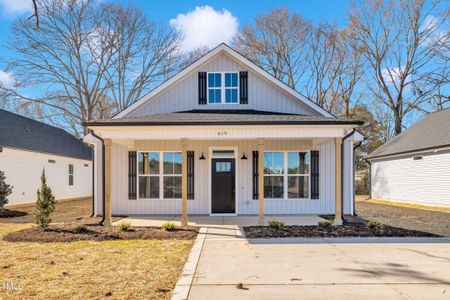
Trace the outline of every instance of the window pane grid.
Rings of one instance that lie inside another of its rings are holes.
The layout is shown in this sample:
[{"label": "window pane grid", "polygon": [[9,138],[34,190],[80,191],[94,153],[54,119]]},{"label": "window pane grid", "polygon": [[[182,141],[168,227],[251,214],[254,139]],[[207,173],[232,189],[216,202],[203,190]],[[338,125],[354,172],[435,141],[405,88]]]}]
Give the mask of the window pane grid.
[{"label": "window pane grid", "polygon": [[181,167],[182,161],[181,152],[139,152],[138,155],[139,172],[138,189],[139,193],[138,194],[140,199],[177,199],[181,198]]},{"label": "window pane grid", "polygon": [[306,151],[282,151],[278,152],[264,152],[264,197],[271,199],[309,199],[310,181],[310,153]]},{"label": "window pane grid", "polygon": [[223,103],[232,104],[239,103],[238,95],[239,95],[239,76],[238,72],[229,72],[217,73],[211,72],[213,73],[208,73],[208,103],[214,104],[219,103]]}]

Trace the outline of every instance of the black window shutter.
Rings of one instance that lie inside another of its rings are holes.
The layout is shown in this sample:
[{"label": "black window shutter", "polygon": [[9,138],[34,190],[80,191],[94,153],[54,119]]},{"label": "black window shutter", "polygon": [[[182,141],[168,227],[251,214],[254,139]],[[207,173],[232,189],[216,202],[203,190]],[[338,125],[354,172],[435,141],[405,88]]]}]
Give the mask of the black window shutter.
[{"label": "black window shutter", "polygon": [[319,199],[319,151],[311,151],[311,199]]},{"label": "black window shutter", "polygon": [[207,82],[206,78],[207,74],[206,72],[198,72],[198,102],[200,105],[204,105],[207,104]]},{"label": "black window shutter", "polygon": [[240,71],[239,76],[240,95],[240,104],[248,104],[248,72],[246,71]]},{"label": "black window shutter", "polygon": [[252,180],[253,184],[253,199],[258,199],[258,157],[259,154],[258,151],[253,151],[252,160],[253,176]]},{"label": "black window shutter", "polygon": [[189,200],[193,200],[195,196],[194,193],[194,157],[195,159],[194,151],[187,151],[187,196]]},{"label": "black window shutter", "polygon": [[138,197],[136,197],[137,179],[137,152],[135,151],[129,151],[128,154],[128,198],[134,200]]}]

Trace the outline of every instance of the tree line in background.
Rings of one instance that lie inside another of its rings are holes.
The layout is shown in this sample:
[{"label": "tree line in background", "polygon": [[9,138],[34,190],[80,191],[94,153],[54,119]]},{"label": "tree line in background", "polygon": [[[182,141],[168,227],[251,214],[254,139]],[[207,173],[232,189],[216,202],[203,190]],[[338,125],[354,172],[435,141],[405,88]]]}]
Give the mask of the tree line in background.
[{"label": "tree line in background", "polygon": [[[244,25],[232,42],[233,47],[274,76],[300,92],[333,114],[367,121],[360,129],[368,139],[361,151],[367,154],[404,129],[405,121],[410,115],[435,111],[450,106],[449,88],[449,9],[439,1],[411,0],[369,0],[362,3],[354,3],[348,13],[349,22],[345,29],[333,24],[316,24],[285,8],[275,9],[267,14],[257,16],[252,24]],[[150,90],[211,49],[201,47],[189,53],[183,53],[180,49],[183,37],[167,25],[151,21],[137,8],[93,1],[57,0],[38,0],[39,23],[29,19],[19,19],[14,23],[7,47],[15,54],[14,59],[7,62],[6,70],[14,74],[16,81],[15,86],[1,88],[0,102],[3,107],[39,117],[56,124],[62,124],[79,137],[86,133],[82,122],[109,117],[129,106]],[[33,89],[39,97],[29,97],[22,90]]]}]

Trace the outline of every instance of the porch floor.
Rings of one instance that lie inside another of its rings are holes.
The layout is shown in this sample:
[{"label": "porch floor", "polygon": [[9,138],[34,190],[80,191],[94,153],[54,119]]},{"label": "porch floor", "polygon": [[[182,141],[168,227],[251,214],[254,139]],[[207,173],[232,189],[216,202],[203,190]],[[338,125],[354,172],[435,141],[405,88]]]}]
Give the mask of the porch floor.
[{"label": "porch floor", "polygon": [[[258,216],[188,216],[188,225],[206,227],[216,225],[252,226],[258,225]],[[179,227],[181,224],[181,217],[178,215],[150,216],[134,216],[129,216],[114,223],[113,226],[125,221],[130,222],[132,226],[160,226],[164,223],[169,221],[174,223]],[[274,220],[282,221],[287,225],[317,225],[317,223],[323,219],[316,215],[270,215],[265,217],[265,221]]]}]

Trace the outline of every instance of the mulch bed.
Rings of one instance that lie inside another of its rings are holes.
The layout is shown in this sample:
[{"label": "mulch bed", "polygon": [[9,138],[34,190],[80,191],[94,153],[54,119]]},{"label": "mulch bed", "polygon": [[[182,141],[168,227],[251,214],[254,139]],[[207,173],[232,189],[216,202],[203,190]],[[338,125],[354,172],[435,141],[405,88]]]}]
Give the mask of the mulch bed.
[{"label": "mulch bed", "polygon": [[27,215],[27,212],[22,211],[10,210],[7,209],[1,212],[0,213],[0,218],[8,218],[21,217]]},{"label": "mulch bed", "polygon": [[[328,229],[319,228],[318,226],[285,226],[279,230],[273,229],[267,226],[254,226],[244,227],[244,233],[247,238],[277,238],[294,237],[317,238],[323,238],[327,237],[331,238],[344,237],[441,237],[443,236],[426,232],[395,227],[386,225],[381,229],[371,229],[367,227],[368,221],[357,217],[347,218],[346,224],[339,226],[333,226]],[[327,219],[333,219],[329,216],[326,216]]]},{"label": "mulch bed", "polygon": [[197,235],[198,231],[198,227],[179,227],[172,231],[166,231],[158,227],[141,227],[133,228],[128,231],[119,231],[117,227],[106,227],[92,224],[87,226],[87,231],[78,234],[75,230],[76,224],[66,224],[50,226],[46,229],[42,229],[37,227],[29,228],[10,233],[3,237],[3,241],[16,242],[38,242],[42,243],[59,242],[68,242],[88,240],[94,241],[117,240],[153,239],[176,239],[187,240],[194,239]]}]

